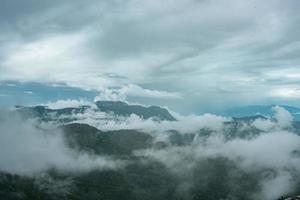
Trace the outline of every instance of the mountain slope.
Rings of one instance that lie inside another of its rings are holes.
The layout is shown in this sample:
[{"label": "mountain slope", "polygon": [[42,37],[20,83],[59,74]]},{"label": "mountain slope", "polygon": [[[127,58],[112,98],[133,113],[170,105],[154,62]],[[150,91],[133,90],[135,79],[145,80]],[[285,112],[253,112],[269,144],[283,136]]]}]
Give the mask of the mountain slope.
[{"label": "mountain slope", "polygon": [[65,116],[71,116],[75,114],[81,114],[88,110],[88,109],[92,109],[96,112],[103,112],[116,115],[125,117],[134,114],[144,119],[154,118],[155,119],[160,120],[175,121],[176,119],[171,115],[167,109],[156,106],[152,106],[146,107],[138,105],[130,105],[124,102],[118,101],[95,101],[96,108],[90,106],[84,105],[78,107],[74,107],[58,109],[51,109],[46,106],[40,106],[42,105],[30,107],[16,106],[17,112],[21,114],[26,118],[29,117],[39,118],[39,119],[44,121],[61,120],[59,117],[64,116],[64,121],[68,122],[72,121]]},{"label": "mountain slope", "polygon": [[71,124],[65,125],[61,127],[63,130],[67,139],[67,143],[73,148],[93,152],[97,154],[120,155],[129,155],[135,150],[143,149],[151,147],[153,139],[150,135],[134,130],[124,130],[110,131],[104,132],[86,124],[76,124]]},{"label": "mountain slope", "polygon": [[130,105],[124,102],[118,101],[97,101],[95,103],[100,110],[104,112],[112,112],[117,115],[126,116],[128,116],[132,114],[135,114],[145,119],[148,119],[153,117],[162,120],[175,121],[176,119],[169,113],[167,109],[162,108],[158,106],[154,106],[146,107],[138,105]]},{"label": "mountain slope", "polygon": [[[235,107],[228,110],[223,113],[226,115],[238,118],[245,117],[260,115],[263,116],[267,116],[269,117],[273,115],[274,113],[273,109],[272,108],[276,105],[251,105],[249,106]],[[300,108],[292,106],[280,105],[279,106],[290,112],[293,116],[296,121],[300,120]]]}]

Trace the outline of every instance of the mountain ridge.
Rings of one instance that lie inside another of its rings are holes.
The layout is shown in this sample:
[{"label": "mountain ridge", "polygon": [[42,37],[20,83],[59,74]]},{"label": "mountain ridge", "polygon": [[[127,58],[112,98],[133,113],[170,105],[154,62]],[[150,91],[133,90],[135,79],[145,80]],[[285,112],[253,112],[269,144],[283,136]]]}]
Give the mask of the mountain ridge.
[{"label": "mountain ridge", "polygon": [[28,115],[40,118],[46,117],[49,114],[57,116],[66,115],[76,114],[85,112],[88,109],[92,109],[110,114],[111,113],[118,116],[124,116],[126,117],[134,114],[144,119],[153,118],[159,120],[176,121],[175,117],[170,114],[168,110],[159,106],[152,105],[147,107],[140,105],[130,104],[120,101],[97,101],[94,103],[97,109],[94,108],[90,105],[81,105],[77,107],[71,107],[52,109],[47,106],[43,105],[32,106],[28,107],[16,105],[15,108],[24,115]]},{"label": "mountain ridge", "polygon": [[233,117],[237,118],[248,117],[252,116],[259,115],[266,117],[270,117],[274,114],[273,107],[278,106],[283,108],[289,112],[291,113],[295,120],[300,121],[300,108],[295,106],[283,105],[275,105],[272,104],[268,105],[256,105],[240,106],[231,108],[227,110],[223,113],[224,115]]}]

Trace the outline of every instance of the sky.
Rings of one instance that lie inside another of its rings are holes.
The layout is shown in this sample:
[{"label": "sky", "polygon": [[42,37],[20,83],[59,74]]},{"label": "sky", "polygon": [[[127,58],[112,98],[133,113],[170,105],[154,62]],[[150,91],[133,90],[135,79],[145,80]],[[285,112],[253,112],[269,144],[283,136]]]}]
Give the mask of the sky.
[{"label": "sky", "polygon": [[85,0],[54,0],[50,1],[30,0],[0,0],[0,106],[16,104],[34,104],[63,99],[106,100],[122,100],[149,105],[154,104],[166,106],[178,112],[189,113],[212,112],[235,106],[258,104],[287,104],[300,106],[300,26],[300,0],[294,0],[155,0]]}]

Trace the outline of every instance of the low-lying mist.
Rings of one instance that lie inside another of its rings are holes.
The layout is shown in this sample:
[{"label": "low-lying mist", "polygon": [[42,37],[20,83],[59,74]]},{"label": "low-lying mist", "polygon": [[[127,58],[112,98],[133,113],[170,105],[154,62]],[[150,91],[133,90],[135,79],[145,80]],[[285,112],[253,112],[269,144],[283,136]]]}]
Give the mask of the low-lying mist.
[{"label": "low-lying mist", "polygon": [[0,122],[0,171],[2,171],[14,174],[27,175],[32,175],[54,168],[59,170],[86,171],[96,168],[114,168],[120,165],[117,161],[113,161],[107,157],[102,157],[95,155],[89,154],[86,152],[79,152],[74,150],[67,146],[61,130],[50,125],[49,126],[38,124],[35,120],[31,119],[25,120],[15,115],[2,116]]},{"label": "low-lying mist", "polygon": [[[283,108],[275,106],[273,118],[260,117],[245,121],[211,114],[183,116],[172,112],[177,121],[163,121],[152,118],[145,119],[133,114],[126,117],[97,111],[92,108],[82,113],[76,113],[61,116],[58,121],[41,122],[31,119],[25,120],[21,117],[15,116],[6,117],[2,115],[0,122],[0,171],[7,173],[30,176],[40,174],[50,169],[66,172],[71,171],[77,174],[108,169],[120,173],[132,188],[132,197],[142,191],[159,199],[169,198],[186,199],[226,199],[230,200],[241,199],[255,199],[274,200],[285,194],[292,194],[300,192],[300,136],[296,133],[291,114]],[[63,131],[60,127],[64,125],[60,120],[69,118],[67,124],[79,123],[87,124],[98,129],[99,133],[91,128],[84,129],[80,134],[85,134],[93,130],[95,140],[100,140],[97,135],[106,134],[105,139],[112,145],[107,147],[115,148],[114,144],[122,150],[121,144],[126,145],[126,134],[132,133],[131,130],[137,130],[136,134],[146,134],[152,137],[150,146],[138,147],[125,156],[96,153],[97,146],[87,146],[93,151],[84,151],[73,148],[67,144]],[[131,177],[135,173],[129,170],[133,166],[138,169],[142,166],[157,162],[154,168],[149,166],[136,177],[139,181]],[[155,182],[160,180],[161,173],[170,177],[174,184],[157,186]],[[152,186],[148,184],[147,173],[150,168],[157,172],[151,175]],[[122,129],[127,131],[120,133],[115,131]],[[156,195],[152,187],[160,191]],[[110,138],[109,134],[114,135]]]}]

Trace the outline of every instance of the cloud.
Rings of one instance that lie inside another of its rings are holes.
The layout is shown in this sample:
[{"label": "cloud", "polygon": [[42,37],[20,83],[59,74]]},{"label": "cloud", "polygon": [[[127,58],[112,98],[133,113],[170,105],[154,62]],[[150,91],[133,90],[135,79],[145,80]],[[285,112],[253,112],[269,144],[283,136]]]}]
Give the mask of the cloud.
[{"label": "cloud", "polygon": [[[116,116],[110,113],[101,112],[94,108],[88,109],[83,113],[61,116],[73,120],[71,123],[75,122],[86,123],[96,127],[103,131],[109,130],[130,129],[140,130],[153,136],[155,142],[162,142],[167,145],[162,148],[150,148],[134,151],[134,155],[144,159],[153,159],[162,163],[179,182],[178,187],[183,196],[197,186],[195,173],[202,183],[209,183],[215,174],[218,175],[220,169],[228,178],[221,182],[227,187],[231,196],[239,192],[239,188],[251,198],[271,200],[289,192],[293,192],[297,182],[297,174],[300,174],[300,158],[298,154],[300,143],[300,136],[291,131],[291,115],[284,109],[278,106],[274,108],[274,119],[257,120],[247,125],[250,127],[254,126],[264,130],[252,137],[240,137],[233,134],[234,128],[241,132],[245,131],[249,135],[254,134],[256,130],[249,128],[245,129],[242,123],[236,127],[230,118],[208,114],[198,116],[194,115],[184,116],[173,113],[178,120],[173,122],[150,119],[145,120],[135,115],[124,117]],[[28,174],[36,173],[54,167],[61,170],[71,170],[84,171],[92,169],[115,168],[123,165],[118,161],[114,161],[105,157],[75,152],[67,147],[64,143],[59,132],[46,133],[32,124],[15,120],[11,121],[1,121],[0,128],[5,131],[0,133],[0,158],[0,169],[9,173]],[[177,130],[181,136],[191,138],[191,141],[183,145],[171,145],[170,134],[169,130]],[[226,138],[227,125],[233,126],[229,133],[232,137]],[[251,189],[245,191],[245,185],[237,185],[241,182],[251,185]],[[212,131],[208,134],[204,134],[207,129]],[[10,125],[17,123],[17,127]],[[69,101],[63,103],[68,105]],[[200,189],[205,188],[205,184]],[[259,187],[256,191],[254,187]],[[243,180],[247,178],[252,180]]]},{"label": "cloud", "polygon": [[144,89],[138,85],[130,84],[125,86],[121,89],[121,93],[125,93],[126,95],[133,96],[149,97],[150,98],[162,98],[171,99],[176,98],[174,99],[181,98],[182,98],[182,95],[180,93],[174,92],[169,92],[157,90]]},{"label": "cloud", "polygon": [[76,108],[80,106],[86,105],[91,106],[96,106],[92,102],[80,99],[80,100],[71,99],[68,99],[64,100],[58,100],[53,102],[49,102],[44,105],[51,109],[55,109],[70,108]]},{"label": "cloud", "polygon": [[[297,173],[299,174],[300,157],[293,153],[299,151],[300,141],[300,136],[284,129],[290,126],[290,115],[287,111],[280,107],[274,107],[276,121],[266,120],[254,121],[251,125],[259,127],[264,131],[255,137],[250,138],[239,138],[233,137],[230,139],[225,139],[224,130],[220,129],[214,134],[204,137],[199,132],[190,145],[178,146],[170,146],[160,149],[149,149],[136,151],[135,154],[139,156],[144,156],[153,158],[165,164],[166,167],[183,181],[189,183],[189,187],[193,187],[193,177],[190,177],[187,172],[192,172],[202,166],[204,175],[214,173],[212,168],[205,168],[204,166],[208,165],[209,160],[225,158],[234,163],[234,167],[230,165],[230,169],[226,169],[225,164],[223,160],[222,170],[228,170],[227,173],[231,174],[229,178],[223,181],[230,188],[238,188],[235,177],[236,173],[250,173],[253,178],[257,181],[260,189],[251,194],[247,194],[248,198],[270,200],[278,198],[284,194],[292,193],[297,183]],[[210,124],[218,124],[216,120],[212,118]],[[182,127],[189,128],[190,124],[181,124]],[[249,129],[248,134],[251,134],[251,129]],[[237,128],[242,130],[243,126]],[[229,172],[232,168],[234,172]],[[276,159],[273,158],[276,154]]]},{"label": "cloud", "polygon": [[287,99],[291,98],[293,98],[291,99],[296,98],[296,99],[300,97],[300,92],[299,88],[291,87],[287,87],[283,88],[279,88],[275,89],[270,92],[270,95],[274,97],[287,98]]},{"label": "cloud", "polygon": [[102,100],[126,100],[128,96],[135,97],[140,97],[164,99],[181,99],[182,97],[181,93],[175,92],[170,92],[159,90],[154,90],[146,89],[134,84],[126,84],[128,85],[124,85],[117,89],[106,89],[101,92],[99,96],[95,97],[95,101]]},{"label": "cloud", "polygon": [[293,116],[285,109],[279,106],[276,106],[272,108],[275,112],[275,115],[274,116],[277,121],[277,124],[282,128],[288,128],[292,126],[293,118]]},{"label": "cloud", "polygon": [[31,95],[35,94],[31,91],[24,91],[25,94]]},{"label": "cloud", "polygon": [[[75,122],[80,123],[85,123],[103,130],[135,129],[142,130],[147,132],[160,133],[171,130],[175,130],[181,133],[193,133],[198,131],[201,129],[208,129],[217,132],[223,132],[225,127],[224,122],[231,122],[232,118],[207,113],[202,115],[181,115],[173,111],[169,111],[178,121],[158,121],[152,118],[146,120],[134,114],[125,117],[121,116],[117,116],[112,113],[107,113],[99,111],[97,108],[93,107],[82,113],[75,113],[71,115],[60,116],[60,118],[72,119],[71,123]],[[250,123],[249,125],[245,124],[238,128],[247,130],[253,127],[266,132],[292,128],[293,119],[290,113],[282,107],[276,106],[272,108],[274,111],[274,119],[263,119],[259,118]],[[85,102],[86,105],[95,105]],[[75,101],[75,104],[82,102]]]},{"label": "cloud", "polygon": [[[296,167],[299,163],[299,158],[293,158],[292,152],[298,149],[299,141],[298,142],[299,136],[293,133],[285,132],[270,132],[262,135],[252,140],[237,139],[227,142],[220,142],[219,138],[211,138],[208,142],[212,148],[207,148],[206,154],[211,156],[218,153],[227,157],[237,159],[240,157],[245,160],[241,163],[246,167],[257,167],[277,169],[281,169],[287,166]],[[276,155],[276,159],[273,159],[272,155]],[[276,148],[273,147],[276,146]]]},{"label": "cloud", "polygon": [[[298,3],[294,0],[289,0],[283,3],[279,0],[262,2],[257,0],[245,3],[241,3],[234,0],[224,1],[196,1],[192,0],[163,2],[156,0],[139,2],[132,0],[124,2],[90,0],[86,2],[76,1],[51,1],[51,3],[39,4],[31,0],[24,6],[14,6],[20,2],[12,0],[1,9],[1,23],[3,30],[0,35],[1,44],[0,59],[1,80],[16,80],[58,83],[64,83],[71,86],[102,92],[111,88],[122,88],[123,92],[149,98],[171,98],[175,108],[190,111],[201,109],[205,111],[231,104],[241,104],[250,102],[265,101],[282,96],[298,96],[296,92],[276,92],[276,88],[287,88],[292,83],[298,86],[299,80],[292,76],[282,76],[284,70],[290,74],[299,74],[299,61],[298,56],[300,34],[297,28],[299,22]],[[269,91],[274,91],[275,95],[269,95]],[[80,8],[80,13],[76,12]]]},{"label": "cloud", "polygon": [[32,176],[30,175],[38,174],[52,168],[63,171],[88,171],[92,169],[104,169],[108,168],[113,169],[122,165],[119,161],[114,161],[106,157],[95,156],[84,152],[77,152],[69,148],[65,143],[61,132],[58,129],[56,132],[52,131],[43,131],[43,129],[37,127],[36,124],[31,121],[26,121],[16,118],[9,118],[6,116],[0,120],[0,126],[1,130],[0,137],[0,171],[15,174]]},{"label": "cloud", "polygon": [[291,113],[284,108],[279,106],[274,106],[273,108],[272,106],[273,113],[274,111],[273,119],[265,119],[259,118],[255,120],[251,123],[251,125],[259,129],[259,130],[266,131],[274,130],[287,129],[292,127],[293,117]]},{"label": "cloud", "polygon": [[294,189],[295,183],[293,183],[293,179],[292,175],[288,172],[284,171],[281,171],[276,177],[270,178],[265,179],[267,180],[262,181],[262,196],[269,199],[275,199],[282,196],[282,194],[284,194],[290,192]]},{"label": "cloud", "polygon": [[254,120],[251,125],[255,127],[260,130],[264,131],[268,131],[272,129],[276,126],[276,123],[275,123],[269,119],[263,119],[259,118],[255,120]]},{"label": "cloud", "polygon": [[[295,184],[295,178],[293,175],[293,169],[297,169],[299,174],[299,168],[297,167],[300,163],[299,157],[293,157],[292,152],[298,150],[299,144],[299,136],[295,134],[286,132],[270,132],[262,135],[253,140],[242,140],[238,139],[225,143],[217,141],[210,141],[211,150],[208,146],[205,150],[209,157],[217,154],[233,159],[239,162],[241,161],[242,168],[248,170],[270,169],[275,170],[276,174],[272,177],[263,178],[260,180],[263,184],[262,193],[264,199],[271,199],[278,198],[281,194],[286,194],[292,191]],[[276,159],[272,158],[276,155]],[[271,186],[276,185],[275,188]]]},{"label": "cloud", "polygon": [[98,128],[101,130],[109,130],[130,129],[134,129],[143,130],[147,132],[157,132],[161,133],[165,131],[172,130],[176,130],[182,133],[192,133],[199,130],[203,128],[207,128],[216,131],[221,131],[225,122],[231,121],[231,118],[224,117],[211,114],[206,114],[198,116],[194,115],[190,115],[184,116],[176,114],[177,121],[158,121],[154,118],[146,119],[146,120],[134,114],[127,117],[119,116],[109,113],[105,113],[98,110],[92,109],[88,109],[83,113],[78,113],[71,116],[61,116],[62,118],[73,119],[71,123],[77,122],[78,123],[85,123]]},{"label": "cloud", "polygon": [[[240,170],[243,172],[250,173],[255,180],[259,182],[260,191],[256,191],[250,195],[254,196],[253,199],[263,199],[270,200],[278,198],[283,195],[293,191],[297,181],[294,175],[294,169],[299,173],[300,157],[294,157],[292,153],[299,149],[299,136],[289,132],[280,131],[278,132],[269,132],[252,139],[239,139],[235,138],[231,140],[227,141],[220,135],[213,135],[204,139],[199,137],[197,142],[189,146],[173,146],[158,150],[152,149],[137,151],[135,155],[150,157],[164,163],[167,168],[176,175],[182,178],[182,180],[192,183],[194,179],[188,176],[187,172],[191,172],[199,167],[203,166],[202,176],[209,174],[214,173],[213,168],[204,168],[209,159],[220,159],[225,158],[234,163],[236,167],[232,168],[233,172],[228,179],[224,180],[224,184],[228,185],[229,188],[236,188],[239,183],[235,182],[235,173]],[[231,169],[226,169],[225,164],[223,160],[222,170],[227,170],[229,174]],[[241,180],[246,183],[249,180]],[[273,158],[276,154],[276,159]],[[242,191],[246,194],[245,190]],[[247,198],[252,198],[251,196]]]}]

